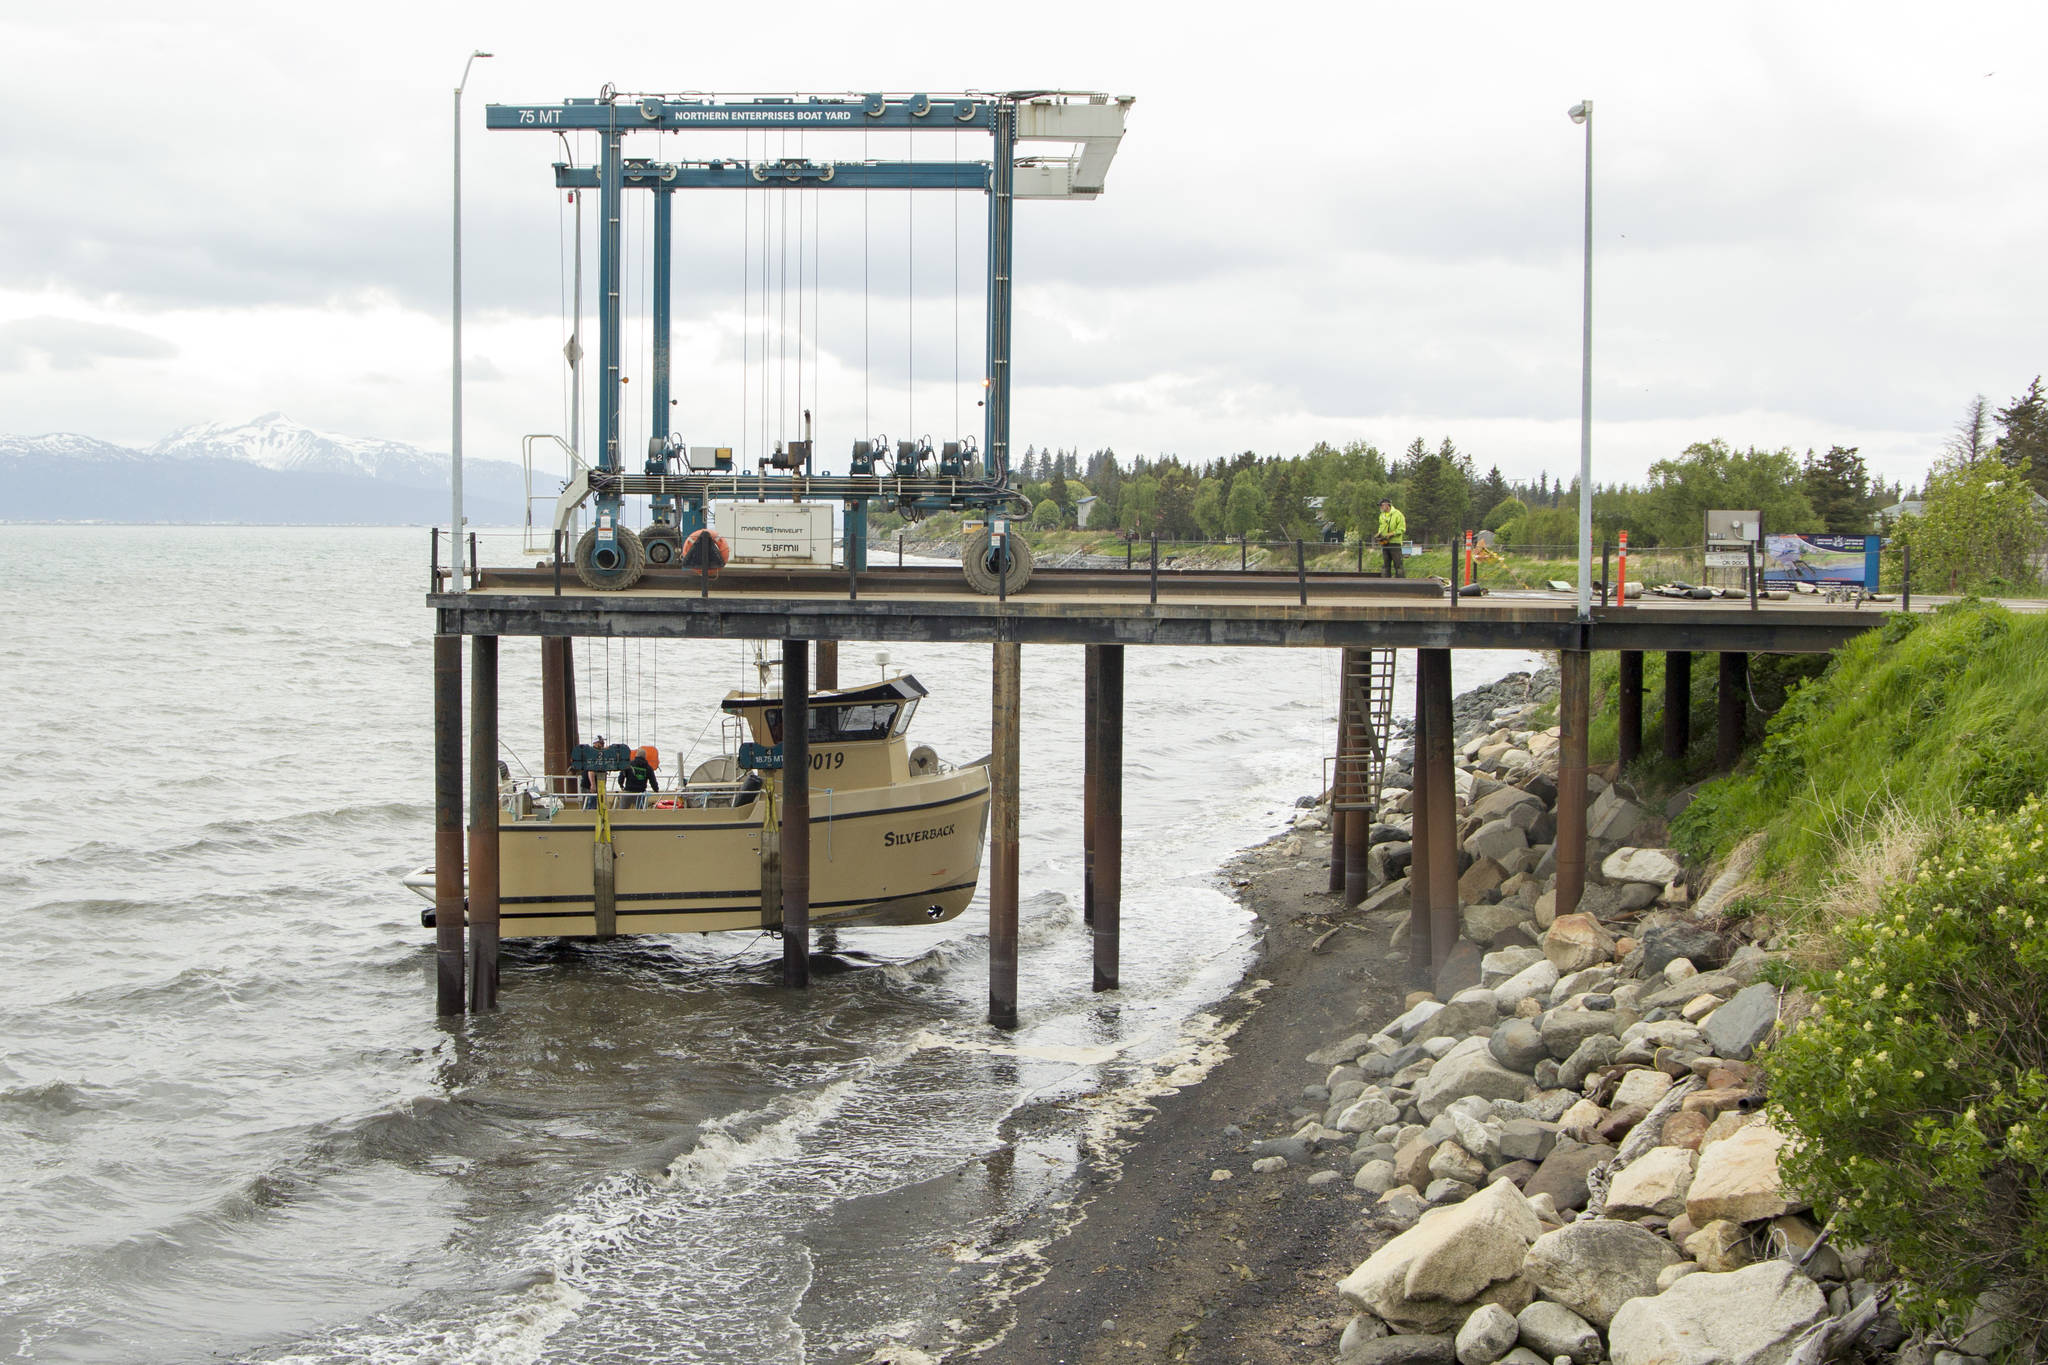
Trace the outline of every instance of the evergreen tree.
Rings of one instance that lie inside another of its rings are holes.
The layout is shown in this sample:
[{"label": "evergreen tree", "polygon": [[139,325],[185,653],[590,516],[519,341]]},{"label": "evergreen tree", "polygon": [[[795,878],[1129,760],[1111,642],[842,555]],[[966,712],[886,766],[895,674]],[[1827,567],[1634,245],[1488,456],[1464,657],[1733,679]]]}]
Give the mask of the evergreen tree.
[{"label": "evergreen tree", "polygon": [[1475,507],[1493,509],[1510,496],[1510,489],[1498,466],[1491,466],[1488,474],[1478,487],[1473,503]]},{"label": "evergreen tree", "polygon": [[1070,508],[1069,493],[1065,456],[1055,460],[1049,483],[1049,498],[1064,513]]},{"label": "evergreen tree", "polygon": [[2026,467],[2032,484],[2036,491],[2048,493],[2048,402],[2044,402],[2041,377],[2037,376],[2025,392],[1995,414],[2003,431],[1997,447],[2001,460],[2010,468]]},{"label": "evergreen tree", "polygon": [[1856,447],[1831,446],[1825,457],[1816,457],[1810,449],[1801,468],[1801,486],[1816,514],[1820,530],[1834,534],[1858,534],[1867,530],[1871,508],[1868,473]]},{"label": "evergreen tree", "polygon": [[1971,464],[1987,455],[1991,444],[1988,403],[1982,394],[1973,397],[1944,447],[1944,456],[1953,464]]}]

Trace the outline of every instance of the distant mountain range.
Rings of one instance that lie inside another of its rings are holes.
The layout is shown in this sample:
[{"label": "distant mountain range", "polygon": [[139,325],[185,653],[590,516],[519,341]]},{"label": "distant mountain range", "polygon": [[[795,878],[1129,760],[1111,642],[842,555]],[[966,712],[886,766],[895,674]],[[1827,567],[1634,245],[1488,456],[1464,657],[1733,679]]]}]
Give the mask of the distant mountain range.
[{"label": "distant mountain range", "polygon": [[[0,521],[92,521],[137,523],[430,524],[448,520],[449,458],[404,443],[318,432],[275,412],[244,423],[214,422],[184,428],[141,450],[70,433],[0,437]],[[522,468],[506,461],[469,459],[464,466],[465,507],[472,524],[515,525],[524,522]]]}]

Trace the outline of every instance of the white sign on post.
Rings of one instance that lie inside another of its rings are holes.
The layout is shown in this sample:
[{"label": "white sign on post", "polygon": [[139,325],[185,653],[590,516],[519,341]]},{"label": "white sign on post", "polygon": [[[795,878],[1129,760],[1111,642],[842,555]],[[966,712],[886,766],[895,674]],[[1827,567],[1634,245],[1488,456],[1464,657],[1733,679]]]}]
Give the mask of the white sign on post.
[{"label": "white sign on post", "polygon": [[829,504],[776,502],[727,501],[713,503],[713,522],[731,545],[731,562],[738,564],[801,564],[830,566],[832,562],[832,509]]}]

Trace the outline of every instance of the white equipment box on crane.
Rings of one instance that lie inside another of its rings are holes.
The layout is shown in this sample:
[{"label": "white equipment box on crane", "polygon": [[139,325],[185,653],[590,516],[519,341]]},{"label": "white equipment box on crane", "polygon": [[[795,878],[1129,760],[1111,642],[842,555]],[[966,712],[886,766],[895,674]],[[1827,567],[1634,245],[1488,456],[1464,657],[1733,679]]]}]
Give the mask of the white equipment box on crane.
[{"label": "white equipment box on crane", "polygon": [[833,561],[833,507],[825,503],[762,501],[719,501],[712,504],[713,524],[729,541],[733,564],[796,564],[830,566]]}]

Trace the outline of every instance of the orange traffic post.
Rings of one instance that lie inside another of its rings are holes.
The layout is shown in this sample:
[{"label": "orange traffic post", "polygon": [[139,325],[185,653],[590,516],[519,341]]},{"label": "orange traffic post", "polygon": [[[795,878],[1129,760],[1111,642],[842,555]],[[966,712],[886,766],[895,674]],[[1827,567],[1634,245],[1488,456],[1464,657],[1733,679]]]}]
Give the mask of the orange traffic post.
[{"label": "orange traffic post", "polygon": [[1468,529],[1465,534],[1465,567],[1464,584],[1468,586],[1474,582],[1474,532]]},{"label": "orange traffic post", "polygon": [[1628,551],[1628,533],[1623,529],[1619,534],[1619,562],[1616,587],[1616,605],[1625,605],[1626,594]]}]

